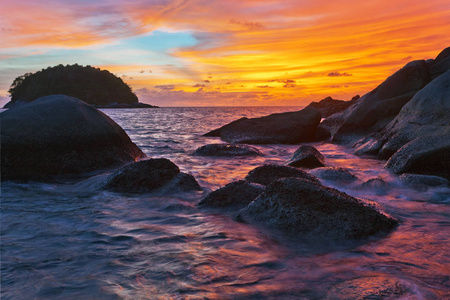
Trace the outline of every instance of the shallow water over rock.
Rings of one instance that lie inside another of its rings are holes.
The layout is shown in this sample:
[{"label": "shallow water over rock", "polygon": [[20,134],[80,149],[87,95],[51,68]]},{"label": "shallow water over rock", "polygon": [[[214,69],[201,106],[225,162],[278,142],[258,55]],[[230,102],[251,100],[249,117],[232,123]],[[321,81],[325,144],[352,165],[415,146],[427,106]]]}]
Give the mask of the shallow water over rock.
[{"label": "shallow water over rock", "polygon": [[[204,138],[202,134],[240,117],[255,117],[299,108],[179,108],[102,110],[123,127],[133,141],[151,158],[165,157],[177,164],[181,171],[193,174],[204,190],[166,196],[150,193],[138,195],[118,193],[102,190],[101,185],[112,170],[81,181],[70,181],[48,184],[3,182],[1,201],[1,271],[2,299],[171,299],[265,299],[347,299],[364,290],[367,295],[381,295],[386,298],[441,299],[450,297],[450,235],[450,188],[434,187],[421,191],[403,186],[401,180],[382,169],[385,161],[358,157],[342,146],[318,143],[312,144],[324,155],[328,166],[346,168],[358,178],[357,182],[339,186],[332,182],[321,182],[357,197],[364,197],[378,202],[391,214],[400,220],[400,225],[388,235],[355,242],[323,243],[289,237],[254,226],[236,222],[230,215],[199,209],[196,205],[206,194],[232,181],[243,179],[248,172],[258,166],[271,163],[282,164],[293,155],[298,145],[257,145],[264,156],[244,157],[204,157],[191,155],[199,146],[220,142],[218,138]],[[362,183],[378,176],[387,183],[382,194],[372,187],[363,188]],[[378,290],[371,284],[373,277],[384,284]]]}]

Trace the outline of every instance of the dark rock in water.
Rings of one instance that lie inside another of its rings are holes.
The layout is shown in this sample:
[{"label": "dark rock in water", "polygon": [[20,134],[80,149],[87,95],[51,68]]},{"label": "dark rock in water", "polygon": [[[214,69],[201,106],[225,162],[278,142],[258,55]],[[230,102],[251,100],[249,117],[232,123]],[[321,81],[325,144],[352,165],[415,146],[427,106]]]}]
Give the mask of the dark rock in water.
[{"label": "dark rock in water", "polygon": [[137,162],[123,167],[112,174],[108,178],[104,188],[110,190],[118,192],[124,192],[135,193],[152,191],[166,185],[180,173],[178,166],[177,166],[169,160],[164,158],[160,158],[156,159],[150,159]]},{"label": "dark rock in water", "polygon": [[360,187],[365,190],[369,190],[373,192],[378,195],[385,195],[389,189],[389,184],[382,179],[380,178],[372,178],[363,183]]},{"label": "dark rock in water", "polygon": [[201,189],[200,185],[198,183],[195,178],[191,175],[186,173],[181,172],[173,178],[166,184],[157,191],[161,192],[163,194],[171,194],[185,192],[196,191],[200,191]]},{"label": "dark rock in water", "polygon": [[400,180],[408,186],[420,190],[425,190],[429,188],[429,187],[448,186],[450,181],[446,179],[441,177],[428,175],[413,174],[407,173],[405,173],[400,176]]},{"label": "dark rock in water", "polygon": [[388,161],[385,166],[385,168],[397,174],[409,173],[440,176],[450,180],[450,134],[441,136],[425,136],[417,138],[400,148]]},{"label": "dark rock in water", "polygon": [[263,155],[257,148],[250,146],[246,145],[224,144],[211,144],[199,147],[194,153],[194,155],[203,156],[242,156]]},{"label": "dark rock in water", "polygon": [[217,129],[211,131],[203,135],[203,136],[210,137],[220,137],[222,129],[227,127],[241,122],[242,121],[248,120],[248,118],[244,117],[242,118],[241,118],[225,125]]},{"label": "dark rock in water", "polygon": [[241,181],[232,182],[221,188],[212,192],[199,203],[199,206],[212,207],[228,207],[232,206],[241,208],[247,206],[251,202],[264,191],[265,187],[262,185],[241,180]]},{"label": "dark rock in water", "polygon": [[318,102],[312,102],[306,107],[310,107],[315,108],[319,110],[322,116],[322,118],[326,118],[338,112],[340,112],[346,109],[359,99],[361,97],[358,95],[354,97],[349,101],[339,100],[334,99],[330,97],[327,97]]},{"label": "dark rock in water", "polygon": [[53,95],[40,98],[33,102],[1,113],[1,156],[2,180],[48,180],[57,176],[79,174],[117,166],[146,157],[144,153],[132,142],[123,129],[107,116],[98,110],[78,99],[62,95]]},{"label": "dark rock in water", "polygon": [[339,183],[348,184],[352,183],[358,180],[358,178],[352,174],[346,169],[338,167],[323,167],[321,168],[317,168],[310,171],[310,175],[311,174],[321,179],[325,180]]},{"label": "dark rock in water", "polygon": [[314,141],[317,126],[321,120],[321,116],[319,111],[313,108],[306,108],[300,111],[274,114],[260,118],[242,119],[231,123],[222,127],[220,131],[220,136],[222,140],[232,143],[253,144],[294,144],[302,142]]},{"label": "dark rock in water", "polygon": [[320,152],[315,148],[311,146],[307,145],[303,145],[298,148],[293,155],[293,157],[286,163],[289,165],[295,167],[303,167],[312,169],[314,168],[323,167],[325,164],[324,158]]},{"label": "dark rock in water", "polygon": [[249,172],[245,178],[245,180],[263,185],[267,185],[278,179],[288,177],[295,177],[307,179],[312,181],[319,182],[315,177],[302,170],[292,167],[288,166],[276,165],[264,165],[254,169]]},{"label": "dark rock in water", "polygon": [[416,93],[431,81],[431,78],[428,71],[428,64],[423,60],[410,62],[388,78],[375,89],[357,100],[355,104],[348,109],[345,114],[343,123],[332,133],[333,137],[333,141],[337,142],[353,144],[366,135],[382,129],[395,117],[406,103],[408,103]]},{"label": "dark rock in water", "polygon": [[367,200],[357,199],[335,189],[330,188],[306,179],[296,178],[284,178],[274,182],[265,188],[267,189],[245,208],[238,213],[237,219],[244,222],[260,224],[264,226],[291,234],[298,234],[327,239],[354,239],[363,238],[381,232],[386,232],[392,229],[398,224],[397,220],[381,211],[377,204]]},{"label": "dark rock in water", "polygon": [[331,288],[326,297],[327,300],[342,300],[379,299],[410,299],[410,297],[403,298],[403,297],[412,295],[406,295],[408,292],[408,288],[401,283],[398,279],[382,276],[368,276],[346,281],[340,283]]}]

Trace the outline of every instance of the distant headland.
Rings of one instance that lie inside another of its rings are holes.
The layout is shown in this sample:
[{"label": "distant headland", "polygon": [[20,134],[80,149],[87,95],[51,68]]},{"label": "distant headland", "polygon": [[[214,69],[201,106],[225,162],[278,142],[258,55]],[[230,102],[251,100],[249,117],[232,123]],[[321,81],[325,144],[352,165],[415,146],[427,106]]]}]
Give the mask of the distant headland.
[{"label": "distant headland", "polygon": [[116,76],[107,70],[103,70],[90,66],[84,66],[76,64],[72,65],[59,65],[43,69],[34,73],[27,73],[16,78],[13,82],[8,92],[11,96],[11,101],[4,106],[4,108],[10,108],[34,101],[40,97],[57,94],[62,94],[75,97],[97,108],[149,108],[158,107],[149,104],[139,103],[137,97],[132,91],[131,87],[120,78]]}]

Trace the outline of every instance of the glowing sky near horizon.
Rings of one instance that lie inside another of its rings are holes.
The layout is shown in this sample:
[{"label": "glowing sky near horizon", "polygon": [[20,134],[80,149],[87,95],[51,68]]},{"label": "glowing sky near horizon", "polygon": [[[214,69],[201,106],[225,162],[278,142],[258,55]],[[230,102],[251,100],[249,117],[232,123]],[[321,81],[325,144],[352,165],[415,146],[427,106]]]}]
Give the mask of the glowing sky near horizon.
[{"label": "glowing sky near horizon", "polygon": [[129,84],[142,102],[164,106],[294,105],[304,105],[328,96],[346,100],[357,94],[361,95],[373,89],[387,77],[411,60],[435,58],[441,50],[450,45],[450,0],[368,0],[364,1],[346,0],[335,1],[313,0],[258,1],[254,0],[99,0],[95,1],[79,0],[70,1],[56,0],[20,1],[0,0],[0,100],[2,105],[8,100],[7,91],[14,78],[25,73],[60,64],[75,64],[90,65],[109,70]]}]

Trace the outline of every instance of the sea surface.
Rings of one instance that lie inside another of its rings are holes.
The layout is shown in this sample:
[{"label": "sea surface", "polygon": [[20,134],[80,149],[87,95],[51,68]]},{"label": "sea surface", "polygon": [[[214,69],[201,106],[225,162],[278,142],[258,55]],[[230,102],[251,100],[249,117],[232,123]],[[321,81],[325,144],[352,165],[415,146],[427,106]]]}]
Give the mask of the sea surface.
[{"label": "sea surface", "polygon": [[[397,299],[397,297],[367,296],[385,286],[386,296],[397,289],[402,291],[399,299],[450,299],[450,192],[447,187],[419,191],[404,187],[397,178],[383,170],[384,161],[358,157],[345,147],[323,143],[313,143],[324,155],[328,165],[345,167],[359,178],[358,183],[351,186],[339,186],[324,182],[349,194],[377,201],[391,214],[400,220],[400,225],[388,235],[351,243],[312,243],[301,238],[288,238],[259,227],[235,222],[230,212],[224,214],[196,208],[196,204],[209,192],[244,177],[250,170],[266,163],[283,164],[299,146],[293,145],[270,145],[256,146],[266,155],[259,157],[200,157],[191,155],[198,146],[221,141],[217,138],[205,138],[202,134],[243,116],[252,117],[300,109],[295,107],[236,107],[224,108],[103,109],[103,111],[124,128],[134,142],[151,158],[165,157],[177,164],[183,172],[193,174],[204,191],[165,196],[156,194],[120,194],[102,190],[100,186],[110,171],[85,179],[53,183],[23,183],[3,182],[1,188],[1,299],[311,299],[338,298],[343,285],[348,299]],[[381,177],[393,187],[389,190],[360,188],[360,184],[369,179]]]}]

